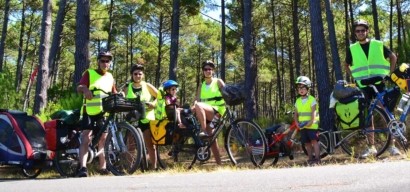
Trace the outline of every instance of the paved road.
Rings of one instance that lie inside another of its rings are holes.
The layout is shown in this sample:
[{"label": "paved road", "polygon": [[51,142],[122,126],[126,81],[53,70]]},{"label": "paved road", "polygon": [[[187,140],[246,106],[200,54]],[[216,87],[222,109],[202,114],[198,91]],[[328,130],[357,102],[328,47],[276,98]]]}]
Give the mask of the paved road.
[{"label": "paved road", "polygon": [[8,191],[17,192],[37,191],[46,192],[72,192],[79,191],[83,192],[96,191],[100,192],[111,191],[146,191],[161,192],[165,191],[178,192],[184,192],[221,191],[225,192],[272,191],[356,191],[410,191],[410,161],[396,161],[394,162],[381,162],[361,164],[339,165],[330,165],[311,167],[279,168],[266,169],[244,170],[239,171],[231,170],[222,170],[210,172],[198,173],[167,173],[163,172],[119,177],[114,176],[81,178],[57,179],[15,180],[0,180],[0,191],[4,192]]}]

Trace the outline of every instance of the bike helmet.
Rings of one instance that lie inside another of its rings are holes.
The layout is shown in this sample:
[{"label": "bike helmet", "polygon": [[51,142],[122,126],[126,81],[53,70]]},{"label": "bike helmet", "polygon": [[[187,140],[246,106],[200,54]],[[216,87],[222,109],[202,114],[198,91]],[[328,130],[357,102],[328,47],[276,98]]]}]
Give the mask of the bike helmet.
[{"label": "bike helmet", "polygon": [[215,69],[215,64],[210,60],[208,60],[202,63],[202,69],[206,68],[205,67],[205,66],[209,66],[214,69]]},{"label": "bike helmet", "polygon": [[177,87],[178,87],[178,83],[176,81],[172,80],[168,80],[163,83],[163,87],[165,90],[169,88],[174,86]]},{"label": "bike helmet", "polygon": [[135,64],[133,65],[132,66],[130,71],[131,75],[135,70],[139,70],[144,71],[144,66],[140,64]]},{"label": "bike helmet", "polygon": [[354,29],[358,26],[362,26],[366,28],[367,30],[369,27],[369,25],[367,21],[360,19],[358,20],[356,20],[353,25],[353,29]]},{"label": "bike helmet", "polygon": [[299,76],[297,79],[295,84],[301,84],[307,86],[309,89],[311,86],[311,81],[308,77],[304,76]]},{"label": "bike helmet", "polygon": [[97,59],[100,59],[102,57],[109,57],[111,61],[113,57],[112,54],[108,51],[100,51],[97,57]]}]

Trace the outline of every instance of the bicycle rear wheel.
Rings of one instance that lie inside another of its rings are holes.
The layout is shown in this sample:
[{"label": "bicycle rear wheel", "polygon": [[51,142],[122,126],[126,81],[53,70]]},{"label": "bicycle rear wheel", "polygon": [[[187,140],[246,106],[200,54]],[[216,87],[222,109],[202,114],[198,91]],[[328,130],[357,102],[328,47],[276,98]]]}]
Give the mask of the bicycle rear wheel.
[{"label": "bicycle rear wheel", "polygon": [[[319,135],[319,144],[320,154],[320,158],[323,158],[327,156],[328,155],[328,151],[330,143],[329,139],[328,132],[320,132]],[[303,142],[302,144],[302,148],[305,154],[308,155],[305,144]],[[313,155],[315,155],[314,153]]]},{"label": "bicycle rear wheel", "polygon": [[248,166],[251,164],[255,166],[259,166],[263,164],[265,160],[265,156],[267,152],[267,145],[266,138],[263,132],[259,126],[255,123],[251,121],[243,120],[236,120],[228,127],[227,132],[225,139],[225,148],[232,163],[237,166]]},{"label": "bicycle rear wheel", "polygon": [[[367,128],[364,132],[362,129],[356,130],[352,132],[345,136],[341,134],[342,139],[342,143],[341,145],[343,150],[349,155],[357,158],[362,157],[369,148],[369,147],[374,146],[377,151],[375,155],[377,157],[381,155],[385,151],[389,145],[391,140],[390,132],[388,127],[389,119],[386,113],[378,106],[373,109],[373,115],[372,119],[373,119],[374,130]],[[370,121],[365,127],[371,127]]]},{"label": "bicycle rear wheel", "polygon": [[[114,133],[117,135],[113,135],[109,131],[105,145],[105,155],[107,163],[107,169],[115,175],[129,175],[134,173],[138,169],[141,164],[142,158],[141,158],[143,150],[142,147],[142,140],[136,130],[133,126],[126,122],[121,122],[116,124],[117,126],[117,131]],[[114,144],[117,140],[119,148]],[[113,138],[115,136],[116,140]]]},{"label": "bicycle rear wheel", "polygon": [[[80,165],[77,152],[73,152],[78,149],[78,147],[77,149],[57,150],[54,159],[54,163],[59,174],[64,177],[74,177],[80,167]],[[67,150],[74,151],[71,153],[67,153]]]}]

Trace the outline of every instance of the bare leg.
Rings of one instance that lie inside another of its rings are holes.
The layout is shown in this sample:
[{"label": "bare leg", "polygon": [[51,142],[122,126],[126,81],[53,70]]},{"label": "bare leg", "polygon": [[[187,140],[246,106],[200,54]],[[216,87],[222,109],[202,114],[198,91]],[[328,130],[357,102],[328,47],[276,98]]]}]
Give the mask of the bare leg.
[{"label": "bare leg", "polygon": [[86,167],[88,155],[88,147],[91,141],[90,137],[91,139],[92,130],[83,130],[81,134],[81,144],[79,150],[79,155],[80,167]]},{"label": "bare leg", "polygon": [[315,154],[315,158],[316,160],[320,160],[320,150],[319,145],[317,140],[312,140],[311,143],[313,150]]},{"label": "bare leg", "polygon": [[99,156],[99,168],[100,170],[105,169],[106,169],[106,161],[105,157],[104,148],[105,143],[108,133],[103,133],[100,138],[98,145],[98,152],[100,153]]},{"label": "bare leg", "polygon": [[148,129],[143,132],[143,135],[145,143],[148,153],[150,162],[153,169],[157,169],[157,163],[156,148],[153,143],[152,140],[151,135],[151,131],[152,130]]}]

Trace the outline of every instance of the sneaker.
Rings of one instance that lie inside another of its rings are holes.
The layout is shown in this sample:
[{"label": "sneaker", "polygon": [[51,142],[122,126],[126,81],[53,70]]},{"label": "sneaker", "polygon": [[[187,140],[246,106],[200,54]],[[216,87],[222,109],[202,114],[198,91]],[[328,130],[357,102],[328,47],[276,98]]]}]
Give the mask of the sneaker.
[{"label": "sneaker", "polygon": [[101,169],[97,171],[100,175],[109,175],[110,173],[111,172],[106,169]]},{"label": "sneaker", "polygon": [[88,171],[86,167],[81,167],[78,171],[76,177],[88,177]]},{"label": "sneaker", "polygon": [[360,158],[366,158],[370,156],[376,155],[377,153],[377,151],[375,147],[373,146],[371,147],[366,149],[360,156]]},{"label": "sneaker", "polygon": [[206,132],[202,132],[202,131],[197,135],[200,137],[208,137],[209,136]]},{"label": "sneaker", "polygon": [[401,153],[398,149],[397,147],[393,146],[391,146],[388,150],[391,156],[397,156],[401,155]]}]

